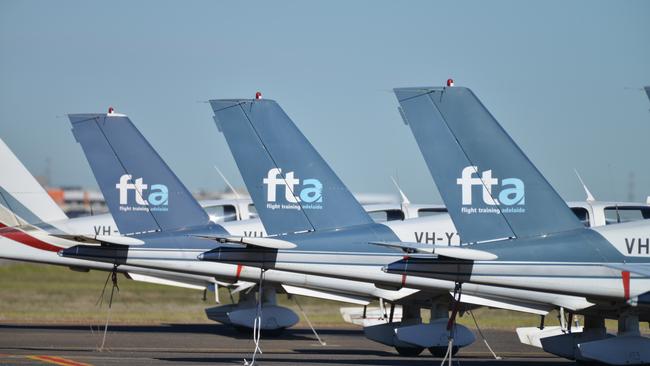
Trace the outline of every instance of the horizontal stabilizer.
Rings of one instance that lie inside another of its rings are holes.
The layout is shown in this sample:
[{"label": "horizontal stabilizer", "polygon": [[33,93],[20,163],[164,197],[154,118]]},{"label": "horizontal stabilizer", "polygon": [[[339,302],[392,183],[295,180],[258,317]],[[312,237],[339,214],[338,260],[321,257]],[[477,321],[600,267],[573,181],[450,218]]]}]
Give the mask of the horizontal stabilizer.
[{"label": "horizontal stabilizer", "polygon": [[76,242],[81,244],[88,245],[94,245],[92,244],[101,245],[112,245],[135,246],[143,245],[145,242],[139,239],[131,237],[115,235],[85,235],[63,234],[50,234],[52,236]]},{"label": "horizontal stabilizer", "polygon": [[[538,327],[523,327],[515,328],[520,342],[524,344],[539,348],[542,348],[541,340],[544,338],[559,336],[566,334],[567,330],[559,326],[546,326],[541,329]],[[583,326],[572,326],[569,333],[581,333],[583,330]]]},{"label": "horizontal stabilizer", "polygon": [[231,236],[219,236],[199,235],[195,236],[204,239],[214,240],[220,243],[229,244],[249,245],[259,247],[270,249],[292,249],[296,247],[296,244],[287,241],[265,237],[253,237]]},{"label": "horizontal stabilizer", "polygon": [[478,261],[494,260],[498,258],[498,256],[492,253],[480,250],[472,249],[465,247],[441,245],[433,245],[421,243],[409,242],[370,242],[370,244],[403,249],[410,252],[434,254],[445,257],[465,260]]},{"label": "horizontal stabilizer", "polygon": [[390,290],[378,288],[373,292],[373,295],[379,298],[392,302],[399,300],[404,299],[419,292],[421,290],[403,287],[398,290]]},{"label": "horizontal stabilizer", "polygon": [[[386,309],[381,307],[364,306],[362,307],[341,307],[339,310],[344,322],[366,327],[388,323]],[[393,321],[397,322],[401,321],[402,315],[402,305],[395,305],[393,312]]]}]

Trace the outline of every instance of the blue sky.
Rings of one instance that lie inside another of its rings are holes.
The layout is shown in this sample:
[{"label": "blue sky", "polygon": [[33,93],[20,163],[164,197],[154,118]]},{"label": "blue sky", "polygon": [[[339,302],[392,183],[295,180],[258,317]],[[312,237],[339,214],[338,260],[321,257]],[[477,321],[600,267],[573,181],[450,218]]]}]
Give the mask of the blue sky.
[{"label": "blue sky", "polygon": [[640,87],[650,84],[650,1],[453,1],[445,2],[329,1],[325,2],[211,1],[162,2],[158,1],[1,1],[0,6],[0,135],[34,174],[43,174],[50,158],[52,183],[97,187],[79,146],[73,139],[65,113],[106,111],[109,105],[128,115],[190,189],[222,189],[223,183],[212,167],[216,164],[239,186],[241,179],[224,140],[212,123],[210,106],[202,102],[212,98],[252,97],[256,91],[278,101],[353,191],[394,193],[390,177],[395,174],[412,201],[438,201],[438,195],[408,128],[402,124],[390,89],[397,86],[439,85],[452,76],[458,85],[470,86],[565,199],[584,199],[572,169],[577,168],[598,199],[627,200],[631,173],[634,177],[636,200],[650,195],[648,148],[650,133],[650,104]]}]

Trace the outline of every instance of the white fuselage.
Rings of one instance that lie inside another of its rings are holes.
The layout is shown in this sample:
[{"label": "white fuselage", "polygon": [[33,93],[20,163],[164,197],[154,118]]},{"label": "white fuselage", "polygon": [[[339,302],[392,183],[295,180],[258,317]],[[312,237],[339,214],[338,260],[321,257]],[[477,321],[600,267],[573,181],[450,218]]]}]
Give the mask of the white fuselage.
[{"label": "white fuselage", "polygon": [[[454,290],[454,282],[420,277],[389,274],[382,271],[382,267],[402,258],[403,253],[390,250],[379,250],[369,253],[288,250],[279,252],[275,268],[266,272],[265,280],[291,285],[343,292],[362,296],[390,298],[400,295],[395,290],[406,288],[437,292]],[[197,257],[203,250],[157,250],[131,247],[126,264],[120,266],[121,270],[147,274],[169,271],[188,278],[209,280],[214,277],[222,281],[235,282],[239,280],[257,281],[261,271],[257,268],[220,263],[198,261]],[[401,240],[451,245],[458,245],[460,241],[452,222],[447,213],[401,221],[384,222]],[[466,284],[463,289],[468,293],[506,300],[515,300],[538,304],[542,306],[560,306],[577,310],[591,305],[585,298],[524,290],[481,285]],[[3,245],[0,256],[21,260],[109,270],[113,265],[106,263],[58,257],[57,253],[40,250],[2,238],[9,243]],[[104,215],[57,222],[52,224],[65,232],[84,233],[96,233],[100,230],[116,235],[115,225],[109,215]],[[264,229],[258,219],[220,223],[230,234],[242,236],[264,236]],[[41,239],[63,247],[77,244],[42,234]],[[620,288],[613,286],[611,290],[602,290],[606,296],[620,296]],[[562,288],[549,290],[541,285],[537,290],[571,293]],[[634,281],[633,293],[644,290]]]},{"label": "white fuselage", "polygon": [[[544,291],[621,300],[628,300],[650,291],[650,279],[648,275],[634,272],[634,268],[644,268],[643,272],[650,273],[650,220],[637,221],[591,228],[609,242],[615,251],[621,255],[622,260],[615,262],[602,258],[591,261],[559,261],[555,262],[543,261],[478,261],[473,264],[469,281],[473,283],[524,289],[539,291]],[[565,245],[570,246],[571,241]]]}]

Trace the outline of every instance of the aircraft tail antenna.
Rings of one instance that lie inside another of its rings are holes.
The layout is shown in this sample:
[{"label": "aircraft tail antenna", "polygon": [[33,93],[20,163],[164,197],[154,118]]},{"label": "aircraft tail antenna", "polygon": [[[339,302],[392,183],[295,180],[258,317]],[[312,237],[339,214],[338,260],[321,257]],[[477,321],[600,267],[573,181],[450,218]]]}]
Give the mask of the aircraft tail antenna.
[{"label": "aircraft tail antenna", "polygon": [[410,200],[408,198],[402,190],[399,185],[396,181],[392,175],[391,178],[391,179],[398,190],[400,194],[401,198],[401,203],[402,205],[406,205],[410,204]]},{"label": "aircraft tail antenna", "polygon": [[214,165],[214,167],[215,169],[224,181],[228,187],[235,196],[235,198],[239,200],[241,198],[237,191],[236,190],[222,172],[217,166],[218,165]]},{"label": "aircraft tail antenna", "polygon": [[581,184],[582,185],[587,197],[585,201],[592,202],[596,201],[594,197],[584,182],[577,170],[577,169],[574,168],[574,171]]}]

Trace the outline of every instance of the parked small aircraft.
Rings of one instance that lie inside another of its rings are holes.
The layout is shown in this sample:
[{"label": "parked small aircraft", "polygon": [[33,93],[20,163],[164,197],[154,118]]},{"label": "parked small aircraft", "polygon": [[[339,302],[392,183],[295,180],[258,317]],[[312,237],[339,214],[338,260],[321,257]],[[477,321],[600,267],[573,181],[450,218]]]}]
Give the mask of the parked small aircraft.
[{"label": "parked small aircraft", "polygon": [[[541,339],[542,347],[550,353],[583,361],[596,361],[611,364],[647,364],[650,360],[650,339],[640,336],[639,321],[650,321],[650,221],[644,220],[590,228],[585,227],[474,94],[468,88],[449,87],[395,88],[404,122],[410,127],[463,242],[455,256],[450,256],[439,250],[403,243],[382,243],[413,251],[412,255],[386,266],[386,272],[454,281],[457,285],[482,284],[586,297],[594,305],[572,311],[586,316],[583,332],[566,334]],[[618,319],[618,336],[607,335],[604,318]],[[614,211],[615,222],[621,222],[628,212]],[[643,220],[650,217],[640,210]]]},{"label": "parked small aircraft", "polygon": [[[245,328],[251,325],[254,317],[251,313],[256,307],[256,283],[236,279],[229,265],[224,269],[218,265],[213,275],[207,276],[123,265],[116,268],[111,264],[99,261],[90,261],[64,257],[57,254],[60,250],[76,243],[52,235],[64,236],[68,233],[84,233],[85,237],[101,238],[113,236],[119,241],[120,234],[110,214],[105,214],[69,219],[55,203],[4,142],[0,139],[0,167],[5,174],[0,176],[0,252],[1,258],[66,266],[76,271],[86,272],[92,269],[119,272],[132,280],[214,292],[219,286],[229,288],[233,294],[239,293],[239,303],[206,308],[207,318],[227,324]],[[361,305],[367,305],[374,296],[390,293],[374,289],[362,296],[355,290],[349,297],[338,292],[344,292],[350,281],[333,280],[331,286],[338,288],[335,293],[303,288],[303,284],[309,284],[313,281],[305,282],[294,276],[283,285],[268,286],[264,294],[264,309],[269,317],[276,315],[275,322],[270,321],[264,329],[279,330],[291,325],[298,319],[291,309],[276,305],[276,292],[308,296]],[[261,222],[257,219],[245,219],[255,213],[249,198],[201,201],[202,205],[212,222],[228,222],[245,236],[265,236]],[[394,216],[395,204],[374,204],[370,210],[379,217]],[[438,207],[434,205],[413,205],[417,208]],[[217,303],[219,294],[215,292]],[[214,275],[222,276],[216,280]]]},{"label": "parked small aircraft", "polygon": [[[363,237],[359,233],[355,233],[353,229],[363,229],[353,224],[346,230],[353,230],[341,233],[341,229],[331,231],[324,227],[324,223],[332,221],[331,217],[326,217],[333,212],[340,211],[349,215],[351,208],[355,213],[358,205],[352,197],[351,206],[342,203],[337,207],[327,208],[330,214],[319,217],[310,217],[309,222],[321,228],[313,232],[314,236],[308,236],[309,232],[299,233],[303,230],[297,230],[296,237],[308,238],[310,240],[315,240],[317,233],[325,237],[318,239],[334,244],[333,238],[339,240],[337,236],[342,235],[340,244],[351,243],[355,246],[348,246],[354,250],[353,255],[341,264],[346,266],[346,271],[338,271],[334,274],[330,273],[333,267],[331,261],[335,255],[340,255],[343,259],[345,252],[338,250],[331,250],[331,245],[322,246],[318,249],[318,241],[306,241],[314,246],[307,247],[307,251],[282,250],[282,248],[266,247],[259,245],[247,245],[254,248],[243,249],[232,246],[226,246],[222,245],[212,250],[208,250],[200,257],[204,260],[211,260],[209,257],[219,253],[220,261],[229,261],[238,265],[238,267],[243,264],[253,266],[264,266],[268,263],[273,262],[272,267],[264,267],[266,276],[276,270],[285,268],[287,270],[302,273],[310,273],[329,276],[342,278],[357,281],[361,280],[370,282],[375,287],[395,289],[404,287],[407,280],[406,277],[385,275],[378,270],[381,266],[386,263],[386,259],[381,256],[401,257],[401,254],[390,249],[386,250],[363,241]],[[421,283],[425,286],[420,289],[428,290],[423,303],[421,299],[417,302],[410,303],[411,309],[417,309],[417,315],[415,310],[406,311],[407,314],[412,314],[402,318],[402,324],[387,324],[386,326],[370,329],[366,329],[368,335],[372,338],[394,346],[403,353],[420,353],[423,347],[428,347],[434,352],[440,353],[444,349],[442,345],[442,339],[444,338],[445,347],[447,334],[445,328],[449,303],[449,296],[448,291],[453,288],[453,283],[449,282],[444,282],[436,284],[428,280]],[[69,255],[81,258],[87,258],[99,260],[111,260],[116,263],[123,259],[128,263],[142,265],[147,261],[146,266],[152,266],[155,268],[163,268],[171,270],[184,271],[195,271],[198,266],[194,263],[187,262],[180,262],[178,256],[188,256],[187,248],[176,248],[177,252],[173,252],[172,248],[168,247],[165,251],[161,250],[159,254],[153,259],[151,255],[156,247],[160,248],[161,242],[145,243],[140,251],[134,246],[129,247],[128,252],[128,256],[123,252],[117,261],[115,255],[111,256],[112,260],[105,255],[106,251],[99,248],[88,248],[76,247],[71,250],[64,251],[64,255]],[[478,286],[475,290],[482,291],[480,296],[466,297],[465,301],[482,305],[486,304],[486,300],[485,296],[491,296],[490,302],[494,306],[501,306],[505,308],[517,308],[521,310],[543,313],[549,308],[556,306],[563,306],[559,304],[567,305],[571,308],[583,306],[588,306],[588,303],[582,299],[554,294],[550,295],[536,293],[520,292],[516,290],[498,291],[494,292],[490,289]],[[284,138],[291,138],[291,141],[299,141],[291,146],[299,146],[303,159],[307,159],[313,164],[309,165],[311,169],[322,170],[323,175],[327,177],[327,182],[331,179],[338,179],[306,140],[301,134],[297,135],[291,132],[292,129],[297,131],[289,119],[281,120],[274,125],[275,137],[280,136]],[[259,136],[256,138],[264,140],[265,149],[258,149],[263,155],[256,155],[253,153],[260,145],[260,143],[248,145],[251,149],[246,158],[252,159],[257,162],[263,161],[269,159],[269,154],[273,155],[273,161],[279,161],[277,153],[286,157],[291,155],[282,155],[281,148],[281,142],[278,138],[273,145],[269,144],[267,132],[263,132],[258,129],[254,133],[250,130],[251,124],[242,124],[241,120],[233,120],[228,123],[240,123],[239,125],[233,124],[234,128],[231,132],[236,136],[242,136],[241,133],[249,133],[245,138],[250,138],[250,134]],[[272,175],[271,169],[263,175],[268,185],[272,185],[276,190],[274,198],[281,197],[284,192],[284,199],[288,197],[286,191],[287,187],[293,183],[294,186],[300,184],[295,180],[300,180],[297,175],[289,175],[288,182],[283,175],[281,179],[279,174]],[[274,253],[286,255],[288,254],[306,257],[308,254],[312,261],[313,266],[308,266],[308,270],[301,267],[295,268],[303,264],[295,260],[274,261],[267,257],[267,255],[271,257],[275,255]],[[434,312],[436,321],[429,324],[422,324],[419,315],[419,308],[428,303]],[[264,212],[282,209],[294,210],[300,213],[300,209],[278,206],[268,205],[269,202],[257,202],[254,194],[252,193],[258,212],[265,222],[264,214],[260,210],[260,206]],[[386,223],[394,235],[400,231],[396,228],[402,225],[406,225],[406,221],[401,222],[392,221]],[[371,233],[377,228],[385,233],[389,233],[383,225],[377,226],[370,220],[368,228]],[[464,338],[467,340],[474,338],[469,331],[463,332],[461,327],[457,334],[458,339],[462,340],[461,334],[470,334],[470,335]],[[545,301],[539,301],[548,304],[543,308],[537,307],[538,302],[539,296],[545,297]],[[338,187],[339,191],[349,193],[342,184],[338,186],[334,185],[335,189]],[[368,259],[362,257],[374,257],[370,262],[359,262],[359,258]],[[241,165],[233,148],[234,144],[229,140],[230,145],[241,169]],[[114,182],[113,185],[106,184],[106,188],[114,190],[116,186]],[[222,124],[229,119],[217,117],[217,120]],[[285,191],[278,194],[277,188],[281,188],[285,184]],[[299,161],[297,165],[301,167],[295,171],[305,171],[300,164],[304,163]],[[286,213],[289,223],[294,222],[290,214]],[[244,179],[250,191],[252,190],[244,173]],[[87,143],[94,147],[99,145],[95,142],[88,141]],[[76,133],[75,133],[78,140],[84,145],[83,139]],[[105,122],[101,124],[102,128],[113,124]],[[274,102],[269,105],[273,108],[280,109]],[[296,200],[303,198],[296,193],[293,199]],[[277,230],[275,223],[271,223],[272,230]],[[414,285],[409,287],[420,288],[416,280]],[[293,243],[284,243],[284,239],[282,245],[291,246]],[[402,299],[392,300],[393,304],[403,300]],[[201,250],[198,247],[190,252],[197,252]],[[309,200],[310,192],[304,193]],[[314,251],[320,251],[319,255],[314,255]],[[511,301],[510,296],[516,298],[516,301]],[[94,158],[89,157],[92,166]],[[289,174],[295,170],[290,169],[286,174]],[[111,138],[111,132],[105,135]],[[413,236],[412,232],[408,232],[408,236]],[[89,118],[88,120],[92,119],[97,122],[96,118]],[[557,304],[549,306],[551,302]],[[464,345],[460,341],[457,345]],[[224,128],[224,133],[229,134]],[[268,110],[262,112],[268,114]],[[140,190],[134,189],[135,193]],[[417,298],[420,294],[412,297]],[[277,117],[276,114],[270,117]],[[132,154],[127,158],[131,159]],[[287,221],[281,224],[286,225]],[[98,249],[103,253],[99,254]],[[397,335],[394,329],[398,330]],[[271,120],[276,120],[276,118],[271,118]],[[274,152],[269,152],[270,148]],[[146,181],[151,181],[148,177]],[[328,197],[332,195],[328,192]],[[215,239],[221,241],[219,237]],[[316,263],[312,259],[317,259]],[[413,282],[410,278],[408,282]],[[368,216],[363,210],[364,215]],[[347,236],[352,232],[353,235]],[[267,193],[270,191],[267,187]],[[124,212],[129,211],[126,208]],[[436,220],[435,216],[431,218]],[[290,230],[296,230],[294,227]],[[227,256],[236,256],[228,258]],[[353,260],[352,257],[358,257]],[[99,186],[102,187],[101,181]],[[329,249],[324,251],[323,248]],[[269,227],[267,224],[267,232]],[[285,183],[280,183],[284,180]],[[362,253],[358,252],[360,249]],[[300,192],[303,193],[304,189]]]}]

